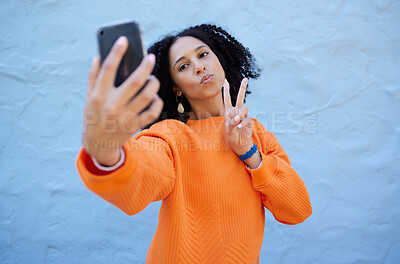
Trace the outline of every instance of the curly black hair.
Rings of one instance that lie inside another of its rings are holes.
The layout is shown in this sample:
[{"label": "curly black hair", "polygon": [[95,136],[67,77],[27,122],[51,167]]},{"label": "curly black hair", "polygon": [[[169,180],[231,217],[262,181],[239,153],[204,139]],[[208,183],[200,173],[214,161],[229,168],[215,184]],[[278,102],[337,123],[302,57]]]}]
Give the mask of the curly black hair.
[{"label": "curly black hair", "polygon": [[[224,70],[226,78],[230,85],[230,94],[233,106],[235,105],[241,81],[244,77],[256,79],[260,76],[260,69],[255,63],[254,59],[247,47],[246,48],[232,36],[222,28],[215,25],[207,24],[203,24],[188,28],[174,35],[167,35],[155,43],[148,49],[148,53],[153,53],[156,57],[156,64],[152,74],[156,76],[160,82],[160,88],[158,92],[159,97],[164,101],[164,106],[162,112],[157,120],[145,128],[149,128],[154,123],[167,119],[176,119],[186,123],[189,117],[188,112],[192,109],[184,95],[182,105],[184,106],[185,112],[181,114],[177,111],[176,95],[173,91],[173,81],[170,75],[169,51],[172,45],[181,37],[190,36],[198,39],[205,43],[215,54],[219,60]],[[246,89],[246,94],[251,94],[250,90]]]}]

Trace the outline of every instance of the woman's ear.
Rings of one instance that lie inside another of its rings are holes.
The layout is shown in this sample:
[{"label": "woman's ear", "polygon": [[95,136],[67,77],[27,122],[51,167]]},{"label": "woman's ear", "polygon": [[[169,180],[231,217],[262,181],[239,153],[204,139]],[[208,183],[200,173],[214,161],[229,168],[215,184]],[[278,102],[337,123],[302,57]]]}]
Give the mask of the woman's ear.
[{"label": "woman's ear", "polygon": [[182,94],[182,92],[175,86],[173,86],[173,90],[174,92],[177,96],[181,96]]}]

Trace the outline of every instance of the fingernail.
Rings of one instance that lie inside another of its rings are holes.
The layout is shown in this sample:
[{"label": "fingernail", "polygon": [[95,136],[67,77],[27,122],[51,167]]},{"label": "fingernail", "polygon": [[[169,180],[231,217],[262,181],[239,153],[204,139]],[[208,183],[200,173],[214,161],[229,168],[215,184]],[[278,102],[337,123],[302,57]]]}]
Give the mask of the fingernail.
[{"label": "fingernail", "polygon": [[238,128],[241,128],[242,126],[242,124],[240,124],[239,123]]},{"label": "fingernail", "polygon": [[236,121],[236,122],[240,120],[239,116],[235,116],[234,121]]}]

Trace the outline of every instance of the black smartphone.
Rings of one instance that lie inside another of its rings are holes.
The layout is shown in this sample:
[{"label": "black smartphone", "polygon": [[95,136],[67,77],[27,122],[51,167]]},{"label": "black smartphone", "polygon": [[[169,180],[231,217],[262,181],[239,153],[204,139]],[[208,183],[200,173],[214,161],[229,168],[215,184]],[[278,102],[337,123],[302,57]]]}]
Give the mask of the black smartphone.
[{"label": "black smartphone", "polygon": [[139,24],[134,21],[129,21],[125,22],[118,22],[103,26],[100,27],[97,32],[97,36],[99,48],[99,52],[101,57],[101,62],[103,62],[109,53],[116,40],[121,36],[126,36],[128,40],[129,44],[128,48],[125,54],[122,59],[117,72],[114,84],[116,88],[121,85],[128,77],[139,65],[146,54],[143,43]]}]

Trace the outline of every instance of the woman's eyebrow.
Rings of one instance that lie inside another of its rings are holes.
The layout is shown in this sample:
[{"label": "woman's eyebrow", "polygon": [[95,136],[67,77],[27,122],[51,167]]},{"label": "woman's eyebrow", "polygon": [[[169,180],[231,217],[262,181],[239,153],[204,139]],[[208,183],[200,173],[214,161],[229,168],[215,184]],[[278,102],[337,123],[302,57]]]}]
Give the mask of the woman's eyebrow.
[{"label": "woman's eyebrow", "polygon": [[[202,45],[198,46],[194,51],[196,52],[200,49],[208,46]],[[174,69],[177,63],[185,58],[183,55],[181,58],[180,56],[179,60],[178,58],[174,65]]]}]

